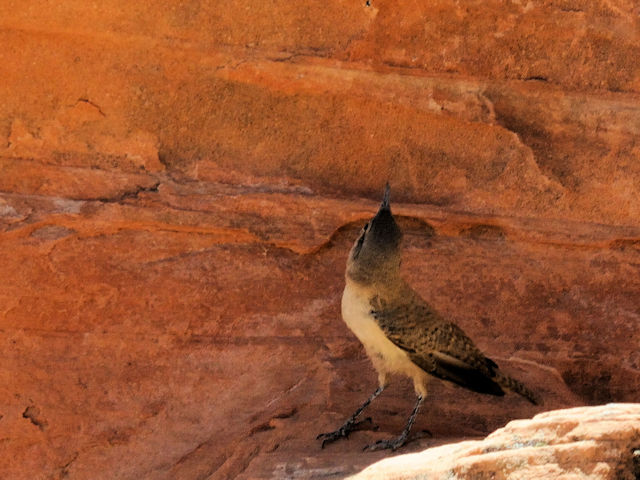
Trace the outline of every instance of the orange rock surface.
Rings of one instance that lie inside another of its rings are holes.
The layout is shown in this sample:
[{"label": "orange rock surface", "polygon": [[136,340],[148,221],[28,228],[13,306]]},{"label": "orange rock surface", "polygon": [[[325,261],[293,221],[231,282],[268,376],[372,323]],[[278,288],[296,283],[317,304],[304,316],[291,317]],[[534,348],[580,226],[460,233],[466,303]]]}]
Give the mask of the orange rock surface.
[{"label": "orange rock surface", "polygon": [[323,2],[103,1],[37,1],[0,3],[0,352],[0,479],[144,479],[249,478],[346,476],[390,454],[361,454],[363,444],[399,432],[413,401],[411,386],[398,380],[370,409],[378,430],[366,429],[320,451],[314,435],[335,428],[375,387],[375,375],[360,345],[340,320],[339,306],[346,255],[362,223],[375,212],[384,181],[391,181],[394,210],[405,233],[404,274],[431,304],[462,327],[503,368],[541,393],[546,405],[535,409],[515,396],[485,397],[435,382],[415,430],[429,429],[434,437],[409,444],[408,451],[486,434],[514,419],[559,407],[637,401],[640,384],[640,145],[640,7],[632,0],[552,0],[468,2]]}]

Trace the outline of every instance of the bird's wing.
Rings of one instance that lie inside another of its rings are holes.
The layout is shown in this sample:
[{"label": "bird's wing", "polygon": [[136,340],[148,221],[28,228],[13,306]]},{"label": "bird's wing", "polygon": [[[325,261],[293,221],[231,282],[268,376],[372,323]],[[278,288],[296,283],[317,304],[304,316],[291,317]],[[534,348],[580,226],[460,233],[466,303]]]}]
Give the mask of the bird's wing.
[{"label": "bird's wing", "polygon": [[407,304],[390,306],[375,298],[372,302],[372,314],[387,337],[397,346],[406,351],[412,361],[428,373],[440,378],[450,381],[477,392],[504,396],[504,392],[494,379],[497,365],[491,360],[484,356],[467,335],[456,325],[443,319],[434,311],[425,305]]}]

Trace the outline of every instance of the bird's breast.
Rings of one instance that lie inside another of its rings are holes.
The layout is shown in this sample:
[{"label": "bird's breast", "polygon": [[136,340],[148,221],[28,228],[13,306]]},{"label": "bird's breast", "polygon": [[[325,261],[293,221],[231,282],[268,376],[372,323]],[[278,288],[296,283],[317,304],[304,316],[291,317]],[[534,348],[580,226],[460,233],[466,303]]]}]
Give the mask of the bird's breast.
[{"label": "bird's breast", "polygon": [[390,372],[401,372],[407,369],[412,363],[405,352],[390,341],[375,320],[371,313],[370,299],[373,295],[371,289],[359,286],[355,283],[347,281],[342,299],[342,312],[343,320],[364,346],[367,353],[377,368]]}]

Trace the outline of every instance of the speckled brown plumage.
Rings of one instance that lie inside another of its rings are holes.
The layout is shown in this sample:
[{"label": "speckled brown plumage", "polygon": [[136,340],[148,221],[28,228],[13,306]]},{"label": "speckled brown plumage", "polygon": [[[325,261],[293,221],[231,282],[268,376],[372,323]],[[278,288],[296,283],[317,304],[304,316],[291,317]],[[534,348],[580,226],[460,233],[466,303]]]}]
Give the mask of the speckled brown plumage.
[{"label": "speckled brown plumage", "polygon": [[536,395],[519,382],[502,374],[495,362],[485,356],[475,345],[462,329],[455,324],[447,321],[432,308],[415,292],[404,281],[402,286],[388,289],[403,291],[384,298],[384,286],[379,286],[380,293],[373,296],[370,301],[372,316],[388,338],[397,346],[408,353],[410,359],[423,370],[436,377],[453,382],[476,392],[498,395],[504,395],[504,388],[511,390],[523,396],[536,405],[539,401]]}]

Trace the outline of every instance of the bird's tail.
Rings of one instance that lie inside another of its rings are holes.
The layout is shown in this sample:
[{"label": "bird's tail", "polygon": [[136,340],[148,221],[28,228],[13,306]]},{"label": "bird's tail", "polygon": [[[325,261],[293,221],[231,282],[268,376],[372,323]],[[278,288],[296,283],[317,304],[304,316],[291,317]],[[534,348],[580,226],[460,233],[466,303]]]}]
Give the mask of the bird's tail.
[{"label": "bird's tail", "polygon": [[503,388],[514,392],[522,396],[535,405],[542,405],[542,400],[540,396],[529,389],[522,383],[515,379],[506,375],[499,371],[495,371],[495,375],[492,379]]}]

